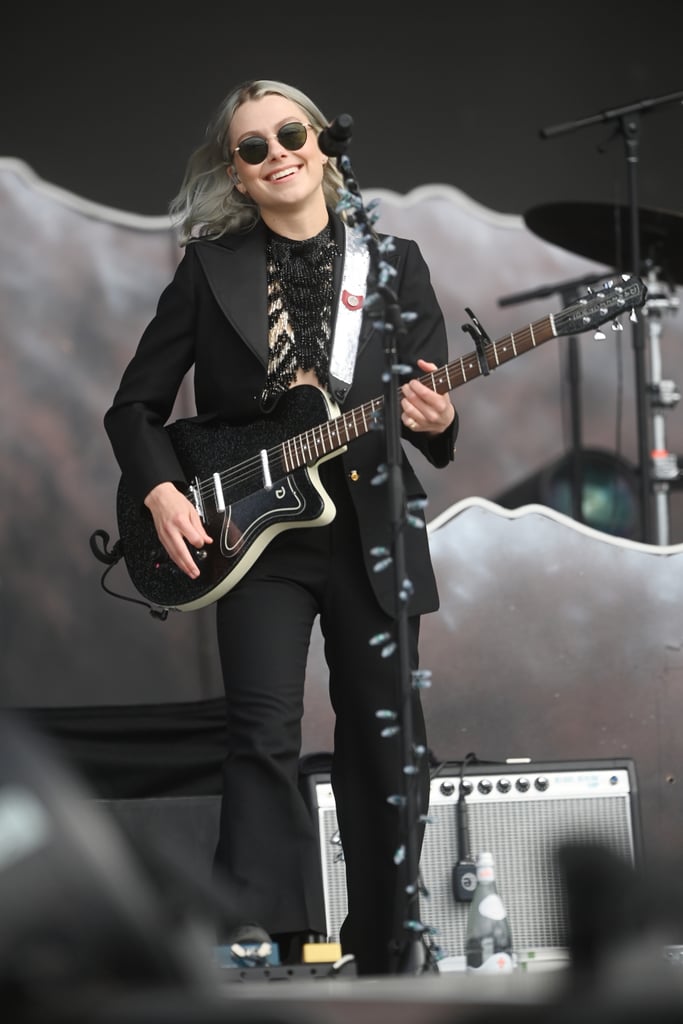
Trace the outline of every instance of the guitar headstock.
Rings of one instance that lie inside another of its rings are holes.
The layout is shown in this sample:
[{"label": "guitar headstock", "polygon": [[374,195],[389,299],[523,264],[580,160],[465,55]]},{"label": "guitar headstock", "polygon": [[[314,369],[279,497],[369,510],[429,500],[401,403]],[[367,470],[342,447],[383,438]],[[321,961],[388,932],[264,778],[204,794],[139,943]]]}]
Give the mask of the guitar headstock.
[{"label": "guitar headstock", "polygon": [[553,320],[558,336],[576,335],[600,326],[610,320],[614,320],[623,313],[640,308],[644,303],[648,290],[641,280],[633,275],[625,274],[616,279],[608,281],[600,287],[584,296],[572,305],[553,315]]}]

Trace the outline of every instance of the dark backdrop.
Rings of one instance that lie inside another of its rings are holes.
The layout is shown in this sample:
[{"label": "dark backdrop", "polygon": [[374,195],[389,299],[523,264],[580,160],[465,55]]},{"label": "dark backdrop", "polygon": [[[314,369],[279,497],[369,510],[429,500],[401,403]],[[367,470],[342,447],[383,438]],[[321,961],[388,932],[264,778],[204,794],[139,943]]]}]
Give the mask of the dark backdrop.
[{"label": "dark backdrop", "polygon": [[[556,3],[540,0],[403,4],[375,3],[348,5],[201,2],[179,3],[117,3],[101,15],[93,5],[75,2],[13,6],[3,16],[3,56],[0,66],[0,153],[25,159],[43,179],[111,207],[152,215],[163,214],[177,187],[186,156],[197,143],[215,105],[234,83],[253,77],[283,78],[311,94],[329,117],[345,111],[355,118],[352,159],[362,187],[408,192],[422,183],[450,183],[493,210],[522,213],[539,204],[567,199],[609,202],[627,197],[623,145],[611,122],[549,140],[539,139],[539,129],[682,90],[680,63],[683,8],[676,0],[655,0],[637,8],[615,1]],[[641,205],[681,210],[682,121],[680,108],[663,107],[643,118],[638,175]]]}]

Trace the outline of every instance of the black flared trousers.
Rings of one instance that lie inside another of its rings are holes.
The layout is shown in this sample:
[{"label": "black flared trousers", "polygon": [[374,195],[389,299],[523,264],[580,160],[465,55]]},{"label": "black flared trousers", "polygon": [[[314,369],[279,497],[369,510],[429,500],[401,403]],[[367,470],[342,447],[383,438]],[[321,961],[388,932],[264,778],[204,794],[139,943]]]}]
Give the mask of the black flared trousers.
[{"label": "black flared trousers", "polygon": [[[401,851],[409,827],[419,850],[423,829],[387,798],[403,792],[406,784],[404,736],[380,736],[388,721],[377,716],[379,709],[399,711],[399,722],[412,721],[412,737],[417,747],[426,746],[424,721],[418,689],[404,693],[397,654],[383,656],[384,645],[369,642],[383,632],[396,635],[397,622],[381,610],[370,585],[363,560],[358,528],[339,457],[321,466],[321,478],[338,511],[329,526],[289,529],[272,540],[241,582],[217,603],[217,634],[226,695],[227,743],[216,870],[234,900],[236,917],[259,923],[271,933],[306,931],[326,932],[316,825],[300,789],[298,776],[304,704],[304,681],[312,627],[319,614],[329,675],[329,692],[334,715],[334,743],[331,777],[346,869],[348,914],[342,929],[342,950],[355,954],[360,974],[392,972],[396,948],[400,949],[407,910],[406,881]],[[426,813],[429,799],[428,758],[418,756],[419,774],[408,778],[421,813]],[[407,618],[410,669],[417,669],[419,618]]]}]

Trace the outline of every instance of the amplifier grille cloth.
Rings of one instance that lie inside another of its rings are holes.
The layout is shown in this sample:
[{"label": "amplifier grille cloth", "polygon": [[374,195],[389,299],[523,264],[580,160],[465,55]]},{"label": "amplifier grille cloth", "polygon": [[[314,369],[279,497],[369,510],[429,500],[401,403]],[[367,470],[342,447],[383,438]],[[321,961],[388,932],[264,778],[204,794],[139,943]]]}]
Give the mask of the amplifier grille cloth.
[{"label": "amplifier grille cloth", "polygon": [[[499,890],[506,905],[516,951],[566,947],[567,939],[567,901],[556,857],[557,847],[596,841],[631,864],[634,860],[634,838],[629,793],[513,802],[489,797],[487,802],[468,802],[468,825],[472,855],[484,849],[494,852]],[[421,907],[421,921],[436,930],[435,941],[446,956],[462,956],[468,904],[456,902],[452,894],[452,871],[459,858],[455,799],[440,805],[432,800],[420,865],[422,880],[427,892]],[[316,784],[324,896],[329,934],[336,941],[347,909],[343,856],[337,826],[336,813],[328,782]]]}]

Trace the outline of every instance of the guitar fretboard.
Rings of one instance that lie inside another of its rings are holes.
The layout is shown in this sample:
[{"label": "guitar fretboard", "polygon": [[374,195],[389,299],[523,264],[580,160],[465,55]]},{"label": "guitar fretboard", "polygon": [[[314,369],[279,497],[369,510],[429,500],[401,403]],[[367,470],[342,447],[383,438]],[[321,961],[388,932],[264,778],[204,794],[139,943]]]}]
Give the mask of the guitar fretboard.
[{"label": "guitar fretboard", "polygon": [[[632,312],[644,303],[647,290],[639,279],[630,275],[622,275],[617,282],[611,282],[556,314],[550,314],[493,342],[484,337],[476,350],[458,358],[438,369],[419,378],[424,385],[440,395],[449,392],[465,383],[489,372],[555,337],[579,334],[615,318],[630,308]],[[378,397],[337,416],[332,417],[218,475],[221,488],[228,490],[234,480],[252,479],[267,487],[270,479],[277,479],[297,469],[314,464],[321,458],[336,451],[380,425],[384,403],[383,397]],[[201,495],[217,486],[215,479],[202,482],[199,486]]]},{"label": "guitar fretboard", "polygon": [[[482,354],[486,364],[486,369],[481,365],[477,351],[473,351],[418,379],[435,393],[444,394],[479,376],[488,372],[556,336],[553,317],[549,315],[494,342],[489,342],[482,347]],[[346,445],[379,425],[384,404],[383,397],[378,397],[284,442],[278,454],[278,459],[286,472],[308,465]]]}]

